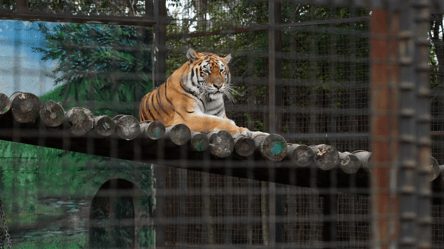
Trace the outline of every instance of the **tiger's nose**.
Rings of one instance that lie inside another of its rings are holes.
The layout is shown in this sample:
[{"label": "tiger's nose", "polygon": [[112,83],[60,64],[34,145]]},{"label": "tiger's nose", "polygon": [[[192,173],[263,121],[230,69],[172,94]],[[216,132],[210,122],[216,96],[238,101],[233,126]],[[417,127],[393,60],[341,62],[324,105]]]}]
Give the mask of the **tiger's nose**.
[{"label": "tiger's nose", "polygon": [[223,84],[213,84],[213,85],[215,88],[220,89],[222,85]]}]

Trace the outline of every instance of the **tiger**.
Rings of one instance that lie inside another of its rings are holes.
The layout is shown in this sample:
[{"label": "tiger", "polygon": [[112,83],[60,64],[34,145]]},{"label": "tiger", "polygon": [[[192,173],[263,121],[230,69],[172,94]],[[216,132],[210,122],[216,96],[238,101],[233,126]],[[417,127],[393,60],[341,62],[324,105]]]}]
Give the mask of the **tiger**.
[{"label": "tiger", "polygon": [[156,120],[162,122],[166,127],[177,124],[184,124],[188,126],[191,131],[206,133],[222,130],[229,132],[233,137],[238,136],[252,137],[252,133],[249,129],[237,126],[234,121],[227,118],[224,103],[224,96],[234,102],[234,98],[232,93],[236,91],[232,88],[230,71],[228,65],[231,59],[231,54],[221,57],[213,53],[203,52],[198,53],[190,48],[186,54],[187,61],[179,68],[161,85],[152,91],[148,93],[142,98],[139,108],[140,121],[152,121]]}]

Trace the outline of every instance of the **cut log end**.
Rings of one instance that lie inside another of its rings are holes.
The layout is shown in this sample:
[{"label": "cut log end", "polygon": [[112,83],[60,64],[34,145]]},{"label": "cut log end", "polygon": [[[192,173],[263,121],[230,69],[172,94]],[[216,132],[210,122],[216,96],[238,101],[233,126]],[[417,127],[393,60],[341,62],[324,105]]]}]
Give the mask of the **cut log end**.
[{"label": "cut log end", "polygon": [[371,173],[370,166],[369,168],[369,163],[371,158],[371,154],[373,153],[367,151],[361,150],[357,150],[359,151],[354,151],[352,154],[356,156],[358,159],[360,163],[360,165],[367,173]]},{"label": "cut log end", "polygon": [[255,143],[253,139],[249,137],[239,137],[234,139],[234,144],[235,150],[237,154],[245,157],[249,156],[253,154],[255,150]]},{"label": "cut log end", "polygon": [[429,181],[432,181],[439,177],[440,171],[440,170],[438,162],[435,158],[431,157],[430,158],[430,170]]},{"label": "cut log end", "polygon": [[11,102],[7,95],[0,93],[0,115],[5,113],[9,111],[11,106]]},{"label": "cut log end", "polygon": [[340,167],[345,173],[349,174],[353,174],[357,172],[359,170],[360,166],[360,162],[358,158],[354,155],[353,154],[348,152],[343,152],[345,153],[339,153],[340,163]]},{"label": "cut log end", "polygon": [[163,137],[165,133],[166,130],[164,125],[161,122],[157,121],[153,121],[149,123],[140,123],[141,132],[148,138],[152,140],[157,140]]},{"label": "cut log end", "polygon": [[81,136],[85,134],[93,128],[94,121],[92,113],[87,109],[79,107],[73,107],[66,112],[65,118],[65,122],[71,133],[77,136]]},{"label": "cut log end", "polygon": [[35,95],[31,93],[21,93],[14,96],[11,101],[11,109],[14,119],[19,123],[29,123],[34,121],[39,115],[40,108],[41,106],[41,102],[39,98]]},{"label": "cut log end", "polygon": [[49,100],[49,101],[43,104],[40,110],[40,117],[42,122],[46,125],[50,127],[56,127],[60,126],[63,122],[65,117],[65,112],[62,106],[55,102],[51,100]]},{"label": "cut log end", "polygon": [[195,151],[205,151],[209,146],[209,141],[206,135],[198,132],[191,132],[191,142],[190,140],[191,149]]},{"label": "cut log end", "polygon": [[299,167],[306,167],[313,163],[314,153],[309,147],[305,145],[292,144],[287,147],[287,154],[294,163]]},{"label": "cut log end", "polygon": [[139,121],[134,117],[129,115],[125,115],[123,116],[117,120],[116,125],[116,132],[118,136],[119,137],[126,140],[132,140],[137,137],[140,133],[140,126]]},{"label": "cut log end", "polygon": [[316,166],[323,170],[329,170],[333,168],[337,165],[338,165],[340,161],[338,152],[336,148],[332,146],[323,144],[321,145],[311,146],[311,147],[315,154],[314,158]]},{"label": "cut log end", "polygon": [[167,137],[169,137],[170,141],[175,145],[181,146],[189,142],[191,138],[191,132],[189,128],[186,125],[182,124],[176,124],[176,125],[168,127],[166,130],[165,135]]},{"label": "cut log end", "polygon": [[94,117],[94,131],[102,136],[109,136],[113,134],[115,130],[116,126],[116,124],[113,120],[113,119],[106,115],[102,115],[104,116],[100,116]]},{"label": "cut log end", "polygon": [[220,158],[224,158],[230,156],[232,153],[234,149],[234,140],[231,135],[231,134],[226,131],[222,130],[216,133],[212,133],[208,134],[209,138],[209,149],[211,154],[216,156]]},{"label": "cut log end", "polygon": [[260,148],[262,155],[263,155],[268,159],[272,161],[281,161],[286,156],[287,152],[287,143],[285,139],[281,136],[276,134],[271,134],[265,138]]}]

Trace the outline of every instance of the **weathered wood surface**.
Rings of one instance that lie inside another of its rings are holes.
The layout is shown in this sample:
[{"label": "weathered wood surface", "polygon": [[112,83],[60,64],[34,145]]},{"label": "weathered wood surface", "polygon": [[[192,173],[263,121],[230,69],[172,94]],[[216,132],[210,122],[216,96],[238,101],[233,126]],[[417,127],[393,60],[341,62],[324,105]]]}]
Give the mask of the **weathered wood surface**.
[{"label": "weathered wood surface", "polygon": [[94,117],[90,111],[89,109],[78,107],[73,107],[67,111],[65,115],[64,122],[66,126],[66,128],[70,130],[73,135],[80,136],[85,135],[88,131],[92,130],[94,125]]},{"label": "weathered wood surface", "polygon": [[119,137],[126,140],[132,140],[136,138],[141,133],[139,121],[134,117],[129,115],[125,115],[121,117],[116,121],[116,132]]},{"label": "weathered wood surface", "polygon": [[337,166],[340,162],[339,156],[338,152],[336,148],[330,145],[321,144],[319,145],[314,145],[309,147],[312,149],[315,154],[315,164],[320,168],[324,170],[329,170]]},{"label": "weathered wood surface", "polygon": [[340,160],[340,167],[345,173],[352,174],[356,173],[359,170],[360,166],[360,162],[356,155],[353,154],[349,152],[338,152]]},{"label": "weathered wood surface", "polygon": [[287,151],[287,144],[285,140],[282,136],[275,134],[271,134],[265,133],[259,134],[255,133],[254,136],[255,147],[260,153],[263,157],[268,159],[272,161],[280,161],[286,157]]},{"label": "weathered wood surface", "polygon": [[[270,166],[274,169],[275,182],[308,187],[312,186],[310,175],[315,171],[316,187],[326,187],[330,185],[331,173],[337,176],[336,187],[350,187],[350,175],[355,175],[356,187],[368,188],[369,182],[371,151],[339,152],[332,145],[310,145],[288,144],[281,135],[258,132],[254,132],[252,137],[232,137],[227,131],[219,131],[206,134],[191,131],[186,125],[180,124],[165,128],[161,122],[141,123],[132,116],[124,115],[114,120],[106,116],[95,117],[88,109],[77,107],[72,108],[65,113],[60,104],[53,101],[42,104],[32,94],[20,93],[10,100],[6,95],[0,93],[0,105],[4,112],[0,114],[0,139],[36,145],[41,145],[41,138],[44,138],[44,146],[109,157],[158,163],[160,159],[163,165],[230,175],[260,180],[269,181]],[[432,157],[430,180],[441,179],[438,163]],[[202,161],[210,158],[204,155],[212,155],[210,166],[204,169]],[[249,158],[255,160],[253,168],[245,161]],[[36,122],[38,118],[46,125],[39,128]],[[225,160],[229,161],[230,168],[227,172],[226,165]],[[27,129],[14,129],[15,125]]]},{"label": "weathered wood surface", "polygon": [[372,172],[371,171],[369,165],[369,164],[371,157],[372,153],[367,151],[361,150],[358,150],[353,152],[353,154],[357,157],[360,162],[362,168],[368,173]]},{"label": "weathered wood surface", "polygon": [[30,123],[35,121],[39,114],[41,103],[40,99],[35,95],[31,93],[18,93],[12,97],[11,102],[11,110],[15,121],[19,123]]},{"label": "weathered wood surface", "polygon": [[160,139],[164,136],[166,128],[165,127],[161,122],[157,121],[153,121],[148,123],[145,122],[141,122],[140,125],[140,129],[142,134],[147,138],[151,140],[156,140]]},{"label": "weathered wood surface", "polygon": [[210,132],[207,136],[209,140],[209,150],[211,154],[217,157],[221,158],[225,158],[231,155],[234,149],[234,141],[233,137],[226,131],[222,130],[220,131],[214,132]]},{"label": "weathered wood surface", "polygon": [[234,147],[237,154],[244,157],[247,157],[253,154],[255,150],[255,143],[253,139],[249,137],[241,136],[236,136],[238,137],[234,137]]},{"label": "weathered wood surface", "polygon": [[315,154],[313,150],[309,147],[305,145],[295,144],[289,144],[287,148],[287,158],[293,162],[296,166],[301,167],[306,167],[310,165],[314,162],[313,159]]},{"label": "weathered wood surface", "polygon": [[191,137],[191,132],[189,128],[186,125],[182,124],[178,124],[166,128],[166,130],[163,138],[167,141],[165,145],[169,147],[180,146],[187,144],[190,141]]},{"label": "weathered wood surface", "polygon": [[7,95],[0,93],[0,114],[4,114],[4,113],[8,112],[11,106],[11,102]]},{"label": "weathered wood surface", "polygon": [[53,128],[58,127],[62,125],[65,117],[65,112],[63,108],[60,104],[55,102],[51,100],[47,101],[49,102],[44,103],[41,107],[39,112],[41,121],[46,125]]},{"label": "weathered wood surface", "polygon": [[93,123],[94,131],[98,134],[105,137],[112,136],[110,135],[114,134],[116,128],[116,124],[113,119],[106,115],[102,115],[104,116],[97,116],[93,118],[94,122]]},{"label": "weathered wood surface", "polygon": [[191,134],[190,145],[192,150],[195,151],[201,152],[207,150],[209,146],[209,141],[208,137],[204,134],[203,133],[195,132],[192,131]]}]

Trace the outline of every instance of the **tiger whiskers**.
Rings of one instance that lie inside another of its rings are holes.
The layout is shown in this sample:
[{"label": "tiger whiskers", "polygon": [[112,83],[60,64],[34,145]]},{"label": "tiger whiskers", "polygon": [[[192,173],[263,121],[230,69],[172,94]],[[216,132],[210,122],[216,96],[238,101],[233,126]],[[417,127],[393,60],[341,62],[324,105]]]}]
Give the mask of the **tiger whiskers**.
[{"label": "tiger whiskers", "polygon": [[234,93],[238,95],[240,95],[239,92],[232,88],[230,84],[225,84],[225,89],[222,90],[222,93],[226,95],[225,96],[232,102],[235,103],[236,101],[232,94]]}]

